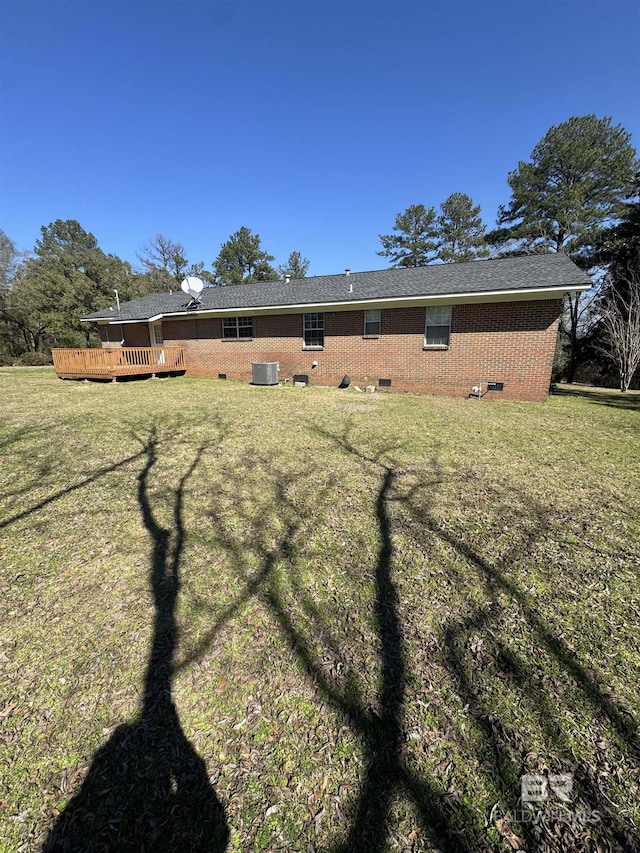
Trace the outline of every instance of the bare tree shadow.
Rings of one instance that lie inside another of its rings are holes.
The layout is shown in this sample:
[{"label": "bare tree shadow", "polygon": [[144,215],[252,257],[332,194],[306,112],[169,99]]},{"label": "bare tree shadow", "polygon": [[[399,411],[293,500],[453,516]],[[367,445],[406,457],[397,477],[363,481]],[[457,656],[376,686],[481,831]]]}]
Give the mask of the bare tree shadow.
[{"label": "bare tree shadow", "polygon": [[[552,695],[545,688],[536,655],[525,658],[512,650],[509,635],[502,635],[499,616],[503,608],[500,599],[506,596],[520,615],[534,639],[575,688],[581,702],[592,709],[594,728],[614,740],[621,771],[631,780],[640,754],[636,721],[587,664],[582,662],[557,628],[544,620],[531,597],[508,572],[542,539],[554,535],[553,510],[541,506],[523,492],[511,497],[523,505],[529,528],[517,537],[498,561],[489,562],[477,550],[439,523],[430,506],[434,486],[442,475],[437,458],[432,459],[433,478],[415,477],[410,488],[393,486],[403,475],[392,463],[381,462],[386,449],[368,456],[352,444],[347,427],[342,435],[333,436],[335,445],[365,463],[381,465],[385,474],[375,510],[382,540],[377,570],[377,612],[387,612],[384,621],[378,615],[382,654],[381,720],[387,712],[401,721],[403,698],[402,653],[403,643],[398,616],[400,601],[390,573],[394,555],[388,513],[389,502],[396,501],[426,533],[434,534],[453,550],[484,582],[484,603],[475,606],[467,597],[468,606],[443,624],[438,659],[449,672],[460,698],[460,706],[470,709],[472,722],[484,745],[481,757],[488,775],[501,791],[501,799],[507,815],[522,815],[519,781],[527,771],[525,741],[493,704],[495,696],[483,689],[490,672],[483,658],[476,659],[469,650],[473,640],[482,637],[507,690],[514,689],[513,699],[522,704],[531,721],[571,764],[575,786],[575,808],[594,822],[591,840],[585,839],[584,825],[577,829],[571,813],[535,821],[522,823],[519,828],[529,850],[587,850],[590,843],[604,843],[620,850],[638,850],[634,827],[615,807],[593,768],[583,759],[575,759],[565,722],[566,710],[555,706]],[[370,748],[369,754],[374,760],[362,785],[357,816],[352,823],[345,850],[381,850],[389,807],[384,794],[390,789],[401,789],[410,765],[402,754],[402,723],[399,738],[395,738],[392,719],[386,727],[384,741],[392,747],[386,766],[378,758],[379,748]],[[421,811],[424,827],[441,833],[448,829],[442,807],[437,811]],[[459,831],[455,843],[480,849],[487,843],[477,825],[471,836]],[[422,802],[434,802],[436,787],[422,776]],[[458,813],[448,827],[473,826],[471,816]],[[458,585],[462,592],[469,581],[468,575],[452,566],[451,575],[459,572]],[[325,438],[332,438],[328,432],[315,430]],[[397,679],[388,653],[393,654]],[[367,845],[360,842],[369,832]]]},{"label": "bare tree shadow", "polygon": [[[475,851],[497,849],[487,836],[487,817],[458,797],[447,797],[439,774],[415,765],[407,746],[406,710],[412,681],[407,644],[394,541],[396,511],[415,525],[410,534],[417,543],[437,539],[450,550],[451,564],[446,567],[456,592],[455,609],[442,621],[437,639],[424,650],[447,675],[479,744],[467,757],[477,765],[477,778],[486,779],[499,791],[499,807],[515,815],[520,805],[519,776],[529,771],[526,741],[500,707],[494,707],[488,680],[503,679],[502,694],[518,704],[541,737],[558,746],[564,763],[572,754],[567,707],[557,707],[545,687],[545,664],[518,653],[500,620],[506,598],[518,618],[593,715],[593,727],[617,738],[625,772],[631,773],[638,750],[635,721],[585,662],[574,652],[556,624],[543,617],[533,598],[510,571],[544,538],[554,535],[553,510],[537,504],[523,492],[510,496],[522,503],[528,521],[498,558],[490,560],[465,537],[448,529],[434,512],[431,496],[443,479],[457,476],[442,470],[436,451],[426,471],[408,471],[394,463],[386,446],[365,453],[353,441],[348,423],[340,436],[316,429],[314,433],[354,459],[377,482],[374,514],[379,543],[374,568],[373,620],[379,682],[374,698],[364,690],[358,663],[336,636],[331,618],[301,581],[296,567],[305,557],[305,537],[311,525],[321,524],[322,505],[331,499],[329,491],[318,486],[316,470],[281,470],[269,459],[246,456],[247,471],[253,471],[260,488],[253,490],[243,482],[244,471],[220,470],[226,490],[227,514],[215,503],[209,513],[212,542],[239,583],[232,601],[218,609],[199,602],[211,614],[211,627],[175,667],[176,672],[203,657],[222,629],[252,598],[262,603],[321,703],[328,705],[361,746],[365,766],[356,793],[345,813],[346,821],[324,845],[334,853],[388,850],[393,805],[400,797],[411,804],[422,830],[421,844],[448,851]],[[632,823],[619,813],[586,760],[573,760],[577,800],[600,818],[599,826],[576,833],[561,822],[516,826],[524,849],[553,851],[603,849],[636,850]],[[482,638],[491,657],[471,650],[474,637]],[[154,540],[162,552],[162,538],[156,529]],[[307,477],[314,489],[299,485]],[[345,615],[353,620],[363,616],[357,612]],[[427,681],[428,691],[440,691]]]},{"label": "bare tree shadow", "polygon": [[233,496],[233,516],[249,534],[250,547],[213,507],[209,513],[215,542],[242,584],[241,591],[232,603],[217,613],[212,609],[213,625],[189,657],[180,663],[181,668],[202,657],[224,623],[235,616],[252,597],[260,601],[267,609],[319,699],[332,707],[338,719],[346,723],[363,749],[365,767],[360,790],[348,817],[347,837],[330,848],[334,851],[380,853],[387,849],[390,814],[394,798],[399,795],[410,799],[426,836],[441,850],[468,851],[475,849],[464,828],[474,822],[462,802],[449,809],[436,779],[413,768],[404,751],[407,737],[403,721],[404,696],[406,687],[405,652],[397,589],[394,577],[394,547],[388,504],[394,499],[395,473],[393,466],[362,456],[363,461],[377,466],[381,481],[377,494],[375,514],[380,543],[375,567],[374,619],[379,668],[377,700],[373,705],[361,692],[358,668],[345,659],[322,610],[298,581],[295,565],[309,523],[318,523],[318,512],[326,496],[317,489],[313,505],[302,505],[289,494],[289,486],[304,475],[277,470],[268,460],[247,459],[247,467],[260,470],[261,494],[248,503],[239,497],[225,471],[225,479]]},{"label": "bare tree shadow", "polygon": [[40,485],[43,477],[47,478],[54,468],[57,459],[51,451],[50,431],[45,425],[36,425],[13,427],[0,423],[0,456],[9,460],[7,476],[3,476],[3,486],[5,480],[10,482],[12,468],[20,472],[20,479],[9,488],[0,492],[0,502],[21,497]]},{"label": "bare tree shadow", "polygon": [[52,503],[82,488],[95,482],[102,477],[120,469],[144,455],[144,451],[140,451],[107,466],[102,467],[79,482],[61,489],[29,508],[19,512],[5,519],[0,519],[0,530],[35,513]]},{"label": "bare tree shadow", "polygon": [[43,847],[43,853],[70,851],[198,851],[216,853],[225,849],[230,837],[224,810],[210,782],[205,764],[183,733],[172,697],[173,662],[178,638],[176,608],[180,586],[180,567],[185,535],[183,512],[184,489],[198,464],[204,448],[200,448],[191,464],[180,480],[173,497],[173,530],[164,528],[156,521],[149,497],[149,478],[157,459],[158,439],[154,429],[142,449],[146,462],[138,477],[138,500],[143,521],[152,541],[150,584],[155,610],[153,637],[147,665],[143,705],[136,722],[118,727],[107,743],[98,750],[81,788],[61,814]]},{"label": "bare tree shadow", "polygon": [[[559,668],[576,701],[590,709],[595,740],[603,735],[614,742],[619,763],[618,771],[632,778],[640,753],[636,720],[607,688],[589,665],[582,662],[561,631],[543,618],[531,595],[509,573],[539,541],[556,535],[552,510],[538,504],[524,493],[511,492],[512,502],[521,504],[530,526],[495,561],[489,561],[476,549],[444,526],[431,510],[429,498],[421,499],[418,490],[403,499],[413,520],[463,558],[463,570],[450,566],[454,584],[464,589],[467,568],[479,573],[484,585],[484,601],[448,619],[441,628],[442,660],[482,742],[487,771],[501,789],[503,811],[521,817],[520,831],[530,850],[557,851],[603,849],[638,851],[634,827],[616,808],[594,770],[584,759],[576,759],[569,735],[570,707],[557,704],[552,675],[547,677],[540,650]],[[527,765],[528,747],[523,736],[500,714],[488,684],[497,678],[502,685],[500,693],[523,709],[531,723],[541,732],[560,765],[555,770],[571,770],[575,784],[574,809],[592,819],[591,838],[586,838],[585,825],[577,828],[571,812],[540,812],[536,821],[523,813],[518,782],[523,773],[540,771]],[[501,621],[506,599],[532,638],[528,657],[514,649]]]}]

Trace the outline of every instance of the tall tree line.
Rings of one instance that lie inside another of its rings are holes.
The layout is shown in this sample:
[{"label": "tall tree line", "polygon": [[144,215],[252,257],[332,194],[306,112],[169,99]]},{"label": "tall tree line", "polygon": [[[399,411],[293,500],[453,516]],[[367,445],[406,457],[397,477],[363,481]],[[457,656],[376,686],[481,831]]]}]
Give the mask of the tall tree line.
[{"label": "tall tree line", "polygon": [[114,304],[117,292],[120,301],[128,301],[153,292],[175,290],[186,276],[199,276],[209,287],[275,280],[288,275],[295,279],[305,277],[310,261],[297,251],[291,252],[286,262],[277,270],[270,265],[274,258],[261,247],[260,238],[244,226],[223,243],[210,271],[203,262],[189,262],[183,245],[160,233],[142,246],[138,254],[139,267],[135,270],[130,263],[101,249],[95,236],[74,220],[57,220],[41,228],[41,235],[29,256],[19,252],[11,238],[0,230],[0,360],[11,362],[20,358],[29,363],[46,361],[51,347],[86,347],[100,344],[93,325],[81,322],[81,317]]}]

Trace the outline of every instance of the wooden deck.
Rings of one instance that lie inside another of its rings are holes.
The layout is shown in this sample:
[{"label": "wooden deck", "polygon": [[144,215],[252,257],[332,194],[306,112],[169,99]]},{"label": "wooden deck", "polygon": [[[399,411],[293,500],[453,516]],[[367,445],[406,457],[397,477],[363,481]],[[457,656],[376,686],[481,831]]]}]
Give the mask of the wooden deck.
[{"label": "wooden deck", "polygon": [[94,349],[52,349],[53,362],[58,377],[64,379],[104,379],[109,378],[115,381],[119,376],[152,375],[186,371],[186,353],[181,347],[162,347],[122,347]]}]

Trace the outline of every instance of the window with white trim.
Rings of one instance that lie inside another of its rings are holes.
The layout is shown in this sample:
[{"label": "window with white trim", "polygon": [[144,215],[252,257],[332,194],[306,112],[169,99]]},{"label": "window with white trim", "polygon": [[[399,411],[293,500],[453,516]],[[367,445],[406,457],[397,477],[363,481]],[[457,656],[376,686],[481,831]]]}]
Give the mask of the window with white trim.
[{"label": "window with white trim", "polygon": [[164,342],[163,337],[162,322],[157,322],[152,324],[153,334],[153,346],[162,346]]},{"label": "window with white trim", "polygon": [[305,347],[315,347],[320,348],[324,346],[324,313],[305,313],[303,324],[303,339]]},{"label": "window with white trim", "polygon": [[450,340],[451,316],[451,305],[439,305],[426,308],[425,347],[448,347]]},{"label": "window with white trim", "polygon": [[364,315],[364,336],[380,336],[381,320],[381,313],[380,309],[371,309],[369,310],[365,310]]},{"label": "window with white trim", "polygon": [[223,317],[223,338],[240,339],[253,338],[252,317]]}]

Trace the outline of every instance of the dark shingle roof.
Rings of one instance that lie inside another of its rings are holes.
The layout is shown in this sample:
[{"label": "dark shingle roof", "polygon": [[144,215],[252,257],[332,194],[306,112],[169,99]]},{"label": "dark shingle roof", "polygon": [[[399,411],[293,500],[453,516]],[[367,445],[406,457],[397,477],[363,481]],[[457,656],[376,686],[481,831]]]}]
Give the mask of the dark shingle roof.
[{"label": "dark shingle roof", "polygon": [[[224,287],[207,287],[202,291],[201,305],[196,311],[264,308],[280,306],[341,304],[411,297],[452,296],[475,293],[528,290],[561,290],[565,288],[589,289],[591,280],[565,254],[544,254],[456,264],[440,264],[408,269],[390,269],[375,271],[312,277],[289,281],[266,282]],[[160,315],[184,313],[188,297],[179,289],[172,294],[167,292],[153,294],[121,304],[119,313],[113,308],[89,314],[84,320],[108,319],[113,322],[143,320]]]}]

